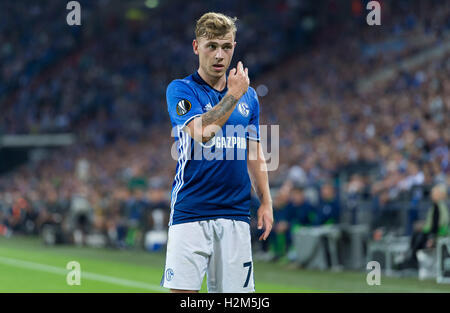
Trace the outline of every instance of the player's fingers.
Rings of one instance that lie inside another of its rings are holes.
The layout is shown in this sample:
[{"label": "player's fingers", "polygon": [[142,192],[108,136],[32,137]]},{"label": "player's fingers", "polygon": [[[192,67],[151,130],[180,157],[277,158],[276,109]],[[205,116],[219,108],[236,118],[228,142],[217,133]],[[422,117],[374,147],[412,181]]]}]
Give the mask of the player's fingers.
[{"label": "player's fingers", "polygon": [[248,79],[248,68],[245,68],[245,74]]},{"label": "player's fingers", "polygon": [[232,68],[229,73],[229,75],[235,75],[236,73],[236,68]]},{"label": "player's fingers", "polygon": [[258,229],[262,229],[263,225],[263,216],[262,214],[258,216],[258,221],[257,225]]},{"label": "player's fingers", "polygon": [[269,235],[272,228],[272,224],[267,220],[269,219],[265,217],[264,219],[263,217],[264,228],[265,230],[263,234],[262,235],[262,239],[265,240],[266,240]]},{"label": "player's fingers", "polygon": [[262,241],[260,240],[265,240],[265,231],[260,235],[259,240]]},{"label": "player's fingers", "polygon": [[238,71],[243,73],[244,69],[243,68],[243,64],[240,60],[238,63],[238,67],[237,65],[238,69]]},{"label": "player's fingers", "polygon": [[267,225],[266,223],[265,228],[266,228],[264,233],[263,236],[264,236],[263,238],[265,241],[268,237],[271,231],[272,227],[272,225],[271,224]]}]

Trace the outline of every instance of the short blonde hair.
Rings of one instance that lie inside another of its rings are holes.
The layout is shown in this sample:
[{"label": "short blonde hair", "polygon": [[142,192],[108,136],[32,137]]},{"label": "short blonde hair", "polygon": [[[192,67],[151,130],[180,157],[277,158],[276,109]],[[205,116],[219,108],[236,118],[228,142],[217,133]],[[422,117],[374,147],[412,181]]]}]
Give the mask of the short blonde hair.
[{"label": "short blonde hair", "polygon": [[197,39],[201,37],[205,37],[208,39],[224,37],[228,33],[231,31],[235,39],[236,35],[236,30],[237,30],[235,22],[238,21],[236,17],[232,18],[221,13],[209,12],[204,14],[198,19],[196,23],[195,34]]}]

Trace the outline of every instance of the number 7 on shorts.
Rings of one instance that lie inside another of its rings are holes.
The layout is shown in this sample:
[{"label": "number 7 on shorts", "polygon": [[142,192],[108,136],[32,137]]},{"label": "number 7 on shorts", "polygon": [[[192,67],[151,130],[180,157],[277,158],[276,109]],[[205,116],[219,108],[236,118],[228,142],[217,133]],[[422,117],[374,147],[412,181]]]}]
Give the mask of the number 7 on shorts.
[{"label": "number 7 on shorts", "polygon": [[252,269],[252,262],[245,262],[247,263],[243,263],[243,267],[249,267],[249,268],[246,280],[243,287],[246,288],[248,285]]}]

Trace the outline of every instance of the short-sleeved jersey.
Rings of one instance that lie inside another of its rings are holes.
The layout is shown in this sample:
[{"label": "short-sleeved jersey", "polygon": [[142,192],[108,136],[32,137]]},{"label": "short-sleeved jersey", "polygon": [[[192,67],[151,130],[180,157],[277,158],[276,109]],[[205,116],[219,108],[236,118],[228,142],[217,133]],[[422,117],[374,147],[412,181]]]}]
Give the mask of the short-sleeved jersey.
[{"label": "short-sleeved jersey", "polygon": [[234,110],[220,132],[216,132],[214,137],[208,142],[203,144],[194,140],[183,128],[195,118],[210,110],[221,101],[227,92],[227,88],[221,91],[216,90],[207,84],[197,72],[185,78],[172,81],[167,88],[166,94],[168,109],[173,128],[178,158],[171,196],[171,210],[169,226],[182,223],[220,218],[225,218],[250,222],[250,212],[251,184],[247,169],[247,139],[259,141],[259,104],[256,92],[253,88],[249,87],[247,92],[240,98]]}]

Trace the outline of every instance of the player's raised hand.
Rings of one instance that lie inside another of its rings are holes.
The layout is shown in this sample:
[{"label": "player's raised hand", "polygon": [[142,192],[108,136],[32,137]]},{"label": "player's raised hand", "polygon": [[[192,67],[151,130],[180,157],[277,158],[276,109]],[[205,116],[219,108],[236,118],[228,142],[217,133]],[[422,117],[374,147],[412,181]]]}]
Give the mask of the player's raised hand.
[{"label": "player's raised hand", "polygon": [[236,68],[231,69],[229,73],[227,85],[229,93],[236,99],[242,98],[242,95],[246,93],[248,89],[250,83],[248,75],[248,68],[244,69],[242,61],[239,61]]}]

